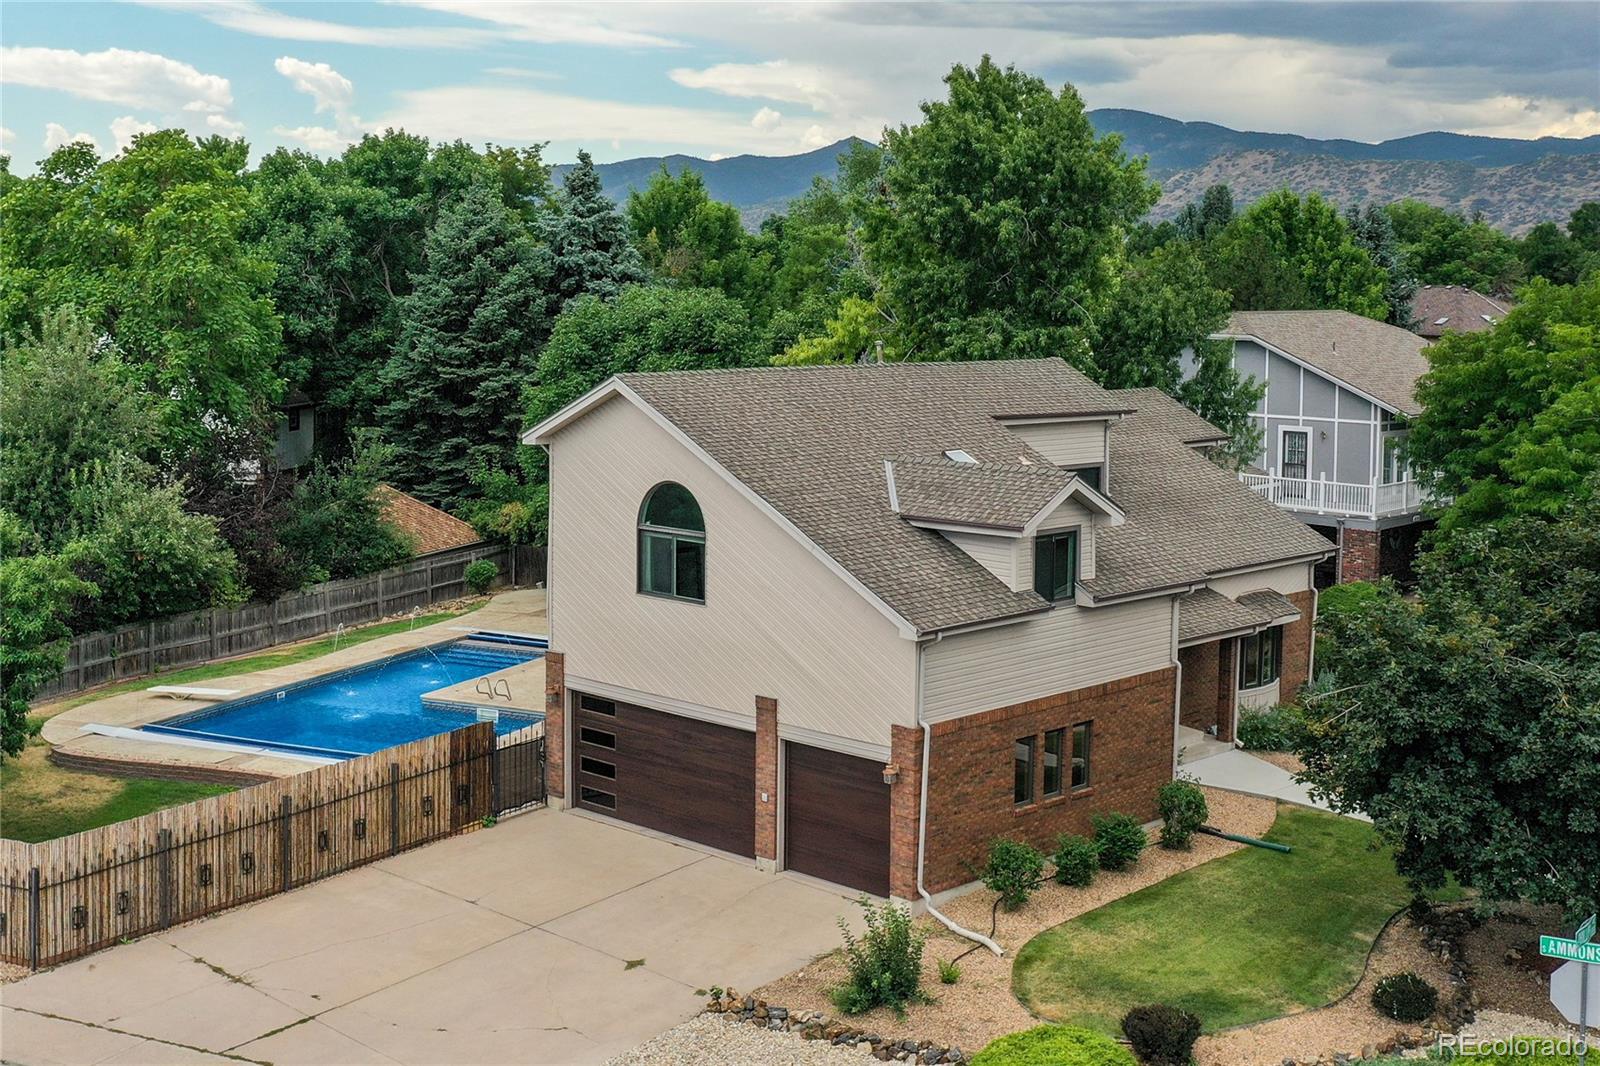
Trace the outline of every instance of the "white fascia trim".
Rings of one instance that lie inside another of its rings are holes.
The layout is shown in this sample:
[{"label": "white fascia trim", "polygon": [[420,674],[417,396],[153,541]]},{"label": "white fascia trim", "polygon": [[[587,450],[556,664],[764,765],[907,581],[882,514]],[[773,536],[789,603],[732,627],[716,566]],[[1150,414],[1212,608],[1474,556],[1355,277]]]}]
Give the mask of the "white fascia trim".
[{"label": "white fascia trim", "polygon": [[915,640],[918,629],[868,588],[768,502],[724,467],[678,427],[625,384],[618,380],[614,383],[619,394],[632,402],[656,424],[719,475],[741,495],[792,537],[820,562],[894,624],[902,637]]},{"label": "white fascia trim", "polygon": [[746,715],[678,699],[654,694],[575,675],[567,675],[565,683],[569,691],[580,692],[662,711],[684,717],[751,732],[756,731],[756,724],[753,699],[751,711]]},{"label": "white fascia trim", "polygon": [[1077,596],[1077,605],[1091,608],[1121,604],[1146,599],[1183,595],[1206,587],[1206,582],[1201,579],[1129,594],[1106,597],[1097,599],[1093,595],[1080,590]]},{"label": "white fascia trim", "polygon": [[1211,579],[1241,575],[1303,563],[1320,561],[1331,556],[1337,552],[1337,546],[1331,543],[1326,551],[1309,552],[1276,560],[1228,569],[1207,572],[1207,576]]},{"label": "white fascia trim", "polygon": [[1039,617],[1055,609],[1057,605],[1053,603],[996,619],[952,626],[923,634],[919,639],[919,647],[925,647],[930,644],[939,642],[948,636],[954,636],[1018,623]]},{"label": "white fascia trim", "polygon": [[[1352,383],[1335,375],[1323,368],[1319,367],[1252,334],[1242,333],[1219,333],[1210,335],[1207,339],[1222,340],[1247,340],[1260,345],[1270,351],[1329,381],[1348,389],[1364,399],[1391,413],[1405,417],[1415,417],[1399,410],[1390,403],[1378,399]],[[1268,417],[1292,417],[1290,416],[1272,416]]]},{"label": "white fascia trim", "polygon": [[1092,509],[1111,519],[1105,525],[1114,526],[1122,524],[1126,517],[1123,511],[1104,496],[1092,489],[1081,477],[1075,476],[1032,517],[1021,532],[1021,536],[1032,536],[1047,517],[1069,498],[1079,497]]},{"label": "white fascia trim", "polygon": [[807,746],[887,763],[891,760],[891,750],[889,746],[867,742],[810,729],[784,724],[780,718],[778,729],[779,739],[803,744]]},{"label": "white fascia trim", "polygon": [[1012,539],[1020,539],[1025,534],[1019,527],[978,525],[908,516],[902,516],[907,523],[918,528],[942,532],[952,532],[973,534]]},{"label": "white fascia trim", "polygon": [[1020,416],[1014,417],[1002,415],[993,416],[995,420],[1007,426],[1024,425],[1041,425],[1098,421],[1115,422],[1125,417],[1125,412],[1104,412],[1091,414],[1052,416]]},{"label": "white fascia trim", "polygon": [[1255,625],[1237,628],[1180,641],[1179,648],[1186,648],[1225,639],[1254,634],[1277,626],[1291,624],[1303,617],[1297,612],[1291,615],[1281,616]]},{"label": "white fascia trim", "polygon": [[621,392],[623,387],[619,379],[614,376],[607,379],[587,393],[522,433],[520,440],[525,445],[544,444],[558,431]]}]

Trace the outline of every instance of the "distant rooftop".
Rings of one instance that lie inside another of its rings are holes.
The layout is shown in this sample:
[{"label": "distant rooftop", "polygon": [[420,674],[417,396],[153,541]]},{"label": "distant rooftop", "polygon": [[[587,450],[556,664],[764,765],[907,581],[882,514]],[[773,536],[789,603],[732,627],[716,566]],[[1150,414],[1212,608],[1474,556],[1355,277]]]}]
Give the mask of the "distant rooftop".
[{"label": "distant rooftop", "polygon": [[482,539],[470,524],[411,495],[386,484],[379,484],[373,492],[382,507],[384,518],[402,531],[411,542],[415,555],[423,555],[477,543]]},{"label": "distant rooftop", "polygon": [[1492,298],[1465,286],[1438,285],[1420,286],[1413,300],[1412,311],[1415,332],[1424,337],[1436,338],[1450,332],[1477,332],[1487,330],[1504,318],[1513,304],[1509,298]]}]

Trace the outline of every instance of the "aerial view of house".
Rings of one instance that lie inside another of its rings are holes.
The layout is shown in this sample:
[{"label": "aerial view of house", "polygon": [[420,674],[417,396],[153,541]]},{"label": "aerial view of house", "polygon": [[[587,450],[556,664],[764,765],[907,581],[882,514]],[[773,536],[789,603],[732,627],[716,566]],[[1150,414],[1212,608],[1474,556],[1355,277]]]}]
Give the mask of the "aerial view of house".
[{"label": "aerial view of house", "polygon": [[1600,1020],[1600,47],[1594,0],[1154,4],[941,0],[914,4],[373,0],[7,1],[0,77],[0,1066],[501,1066],[1402,1066],[1585,1066]]}]

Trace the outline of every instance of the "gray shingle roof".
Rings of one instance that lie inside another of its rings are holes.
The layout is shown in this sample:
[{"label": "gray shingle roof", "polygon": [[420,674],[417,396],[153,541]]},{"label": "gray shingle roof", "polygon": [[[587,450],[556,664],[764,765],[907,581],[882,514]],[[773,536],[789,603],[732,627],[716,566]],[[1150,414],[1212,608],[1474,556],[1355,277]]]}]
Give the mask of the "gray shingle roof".
[{"label": "gray shingle roof", "polygon": [[904,518],[974,525],[1007,530],[1019,530],[1073,481],[1074,474],[1055,466],[1031,464],[969,464],[940,459],[915,459],[892,460],[893,479],[899,512]]},{"label": "gray shingle roof", "polygon": [[1417,415],[1421,409],[1414,397],[1415,382],[1430,366],[1422,353],[1429,341],[1409,331],[1344,311],[1263,311],[1233,313],[1223,337],[1251,336],[1289,354],[1405,415]]},{"label": "gray shingle roof", "polygon": [[[1009,466],[1031,501],[1056,476],[1047,460],[996,420],[1002,416],[1119,414],[1134,409],[1131,397],[1102,389],[1062,360],[771,368],[622,375],[619,379],[921,633],[1049,609],[1032,590],[1014,591],[939,533],[913,526],[891,508],[883,463],[890,458],[915,478],[945,466],[944,451],[963,449],[984,467]],[[1122,526],[1098,531],[1096,596],[1119,595],[1203,576],[1201,566],[1224,568],[1296,555],[1313,540],[1324,549],[1328,544],[1160,429],[1169,419],[1133,415],[1114,431],[1110,495],[1118,505],[1138,504]],[[931,500],[949,492],[929,477],[914,490]],[[986,494],[973,513],[989,513],[997,480],[987,473]]]},{"label": "gray shingle roof", "polygon": [[1206,587],[1179,597],[1179,639],[1182,644],[1267,625],[1280,619],[1298,618],[1299,612],[1285,596],[1272,590],[1263,590],[1244,594],[1234,599]]},{"label": "gray shingle roof", "polygon": [[1164,418],[1147,418],[1142,410],[1119,423],[1112,429],[1109,493],[1128,516],[1121,525],[1096,530],[1096,577],[1083,583],[1098,600],[1205,580],[1210,575],[1333,550],[1324,537],[1241,485],[1237,479],[1167,433]]},{"label": "gray shingle roof", "polygon": [[1488,330],[1505,317],[1514,301],[1504,298],[1492,298],[1465,286],[1445,285],[1426,285],[1420,287],[1412,298],[1411,313],[1415,323],[1415,332],[1426,338],[1436,338],[1450,332],[1476,332]]},{"label": "gray shingle roof", "polygon": [[1144,388],[1113,390],[1112,394],[1137,409],[1139,418],[1148,426],[1154,423],[1164,432],[1183,443],[1192,446],[1225,442],[1229,438],[1227,433],[1158,388]]}]

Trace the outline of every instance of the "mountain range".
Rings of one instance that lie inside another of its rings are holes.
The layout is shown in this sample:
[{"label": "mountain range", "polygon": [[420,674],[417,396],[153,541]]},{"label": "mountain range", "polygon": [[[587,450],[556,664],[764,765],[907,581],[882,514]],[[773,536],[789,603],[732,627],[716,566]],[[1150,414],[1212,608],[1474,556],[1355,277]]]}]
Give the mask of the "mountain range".
[{"label": "mountain range", "polygon": [[[1484,218],[1508,232],[1521,233],[1543,219],[1563,221],[1581,202],[1600,199],[1600,137],[1516,139],[1433,131],[1376,143],[1303,137],[1295,134],[1240,131],[1208,122],[1187,122],[1131,109],[1098,109],[1088,115],[1099,133],[1121,133],[1128,154],[1147,156],[1150,175],[1162,184],[1163,194],[1153,214],[1168,218],[1213,183],[1227,183],[1241,204],[1284,185],[1303,193],[1316,191],[1342,204],[1367,200],[1388,202],[1411,197]],[[664,165],[675,174],[685,168],[700,172],[712,197],[735,205],[750,228],[806,191],[815,176],[833,176],[837,158],[857,139],[851,138],[799,155],[777,157],[742,155],[711,160],[684,155],[637,158],[595,166],[609,195],[621,202]],[[558,176],[570,166],[555,167]]]}]

